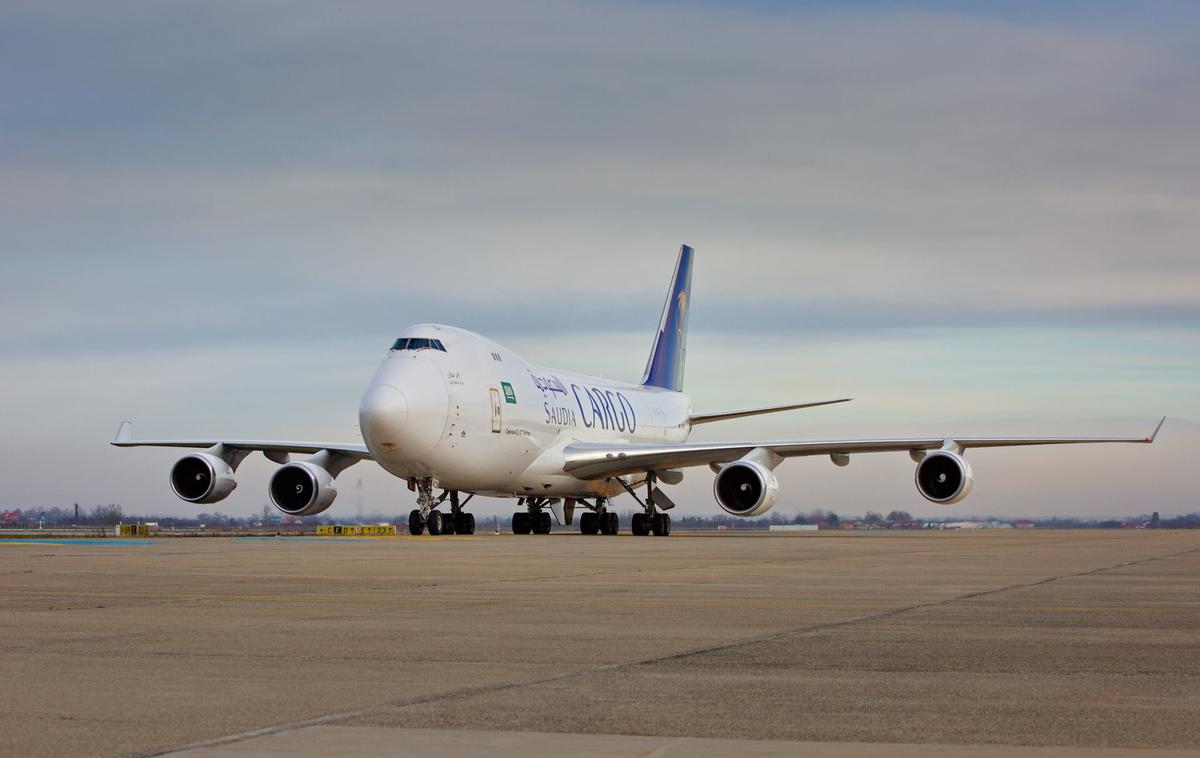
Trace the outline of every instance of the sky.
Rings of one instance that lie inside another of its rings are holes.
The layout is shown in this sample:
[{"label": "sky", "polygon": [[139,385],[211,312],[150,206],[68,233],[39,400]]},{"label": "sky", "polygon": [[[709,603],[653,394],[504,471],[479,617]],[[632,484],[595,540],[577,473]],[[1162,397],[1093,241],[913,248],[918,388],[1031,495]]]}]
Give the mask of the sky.
[{"label": "sky", "polygon": [[[818,458],[782,466],[781,512],[903,510],[925,515],[1113,515],[1200,510],[1200,116],[1200,8],[1193,3],[706,2],[121,2],[12,2],[0,10],[0,404],[7,432],[0,441],[1,508],[121,502],[128,511],[185,514],[199,510],[172,497],[166,480],[175,452],[109,448],[119,421],[132,418],[138,435],[357,440],[356,403],[388,345],[407,324],[435,321],[484,332],[538,363],[637,380],[680,243],[697,248],[686,386],[698,410],[853,396],[852,404],[698,429],[697,438],[792,438],[914,433],[1145,434],[1164,413],[1171,418],[1156,446],[974,452],[975,492],[952,510],[929,505],[915,493],[908,456],[859,456],[844,470]],[[353,514],[359,479],[367,510],[406,514],[413,496],[377,469],[360,465],[343,474],[335,514]],[[213,509],[245,514],[262,508],[271,465],[255,455],[243,465],[237,493]],[[672,493],[682,512],[715,514],[709,471],[695,468]],[[499,501],[480,504],[480,515],[509,512]]]}]

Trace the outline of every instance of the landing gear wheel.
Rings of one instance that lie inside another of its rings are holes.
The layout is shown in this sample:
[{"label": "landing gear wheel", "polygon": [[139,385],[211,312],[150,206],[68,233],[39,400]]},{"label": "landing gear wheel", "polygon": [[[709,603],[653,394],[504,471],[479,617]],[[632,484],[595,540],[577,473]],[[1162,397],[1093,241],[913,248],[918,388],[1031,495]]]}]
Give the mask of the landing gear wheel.
[{"label": "landing gear wheel", "polygon": [[435,536],[447,533],[452,533],[452,526],[446,523],[442,513],[438,511],[430,511],[427,517],[427,525],[430,536]]},{"label": "landing gear wheel", "polygon": [[530,514],[526,512],[516,512],[512,518],[512,529],[514,534],[521,535],[525,535],[530,534],[532,525],[531,521]]},{"label": "landing gear wheel", "polygon": [[631,531],[634,536],[646,536],[650,533],[649,518],[646,513],[634,513],[632,517]]},{"label": "landing gear wheel", "polygon": [[671,520],[669,515],[665,513],[656,513],[651,518],[651,528],[654,535],[664,537],[669,535],[671,530]]},{"label": "landing gear wheel", "polygon": [[601,515],[601,533],[605,535],[617,535],[619,531],[619,518],[617,513],[613,512],[607,512]]},{"label": "landing gear wheel", "polygon": [[598,519],[598,514],[592,512],[588,512],[581,515],[580,520],[580,530],[582,534],[589,535],[597,535],[600,525]]},{"label": "landing gear wheel", "polygon": [[415,509],[410,512],[408,523],[408,527],[410,535],[417,536],[421,535],[424,531],[425,527],[425,520],[422,516],[420,511]]},{"label": "landing gear wheel", "polygon": [[543,511],[534,516],[534,527],[533,531],[538,534],[547,535],[551,533],[552,525],[551,516],[549,512]]},{"label": "landing gear wheel", "polygon": [[457,534],[464,535],[471,535],[475,533],[475,519],[472,513],[459,513],[454,519],[455,530]]}]

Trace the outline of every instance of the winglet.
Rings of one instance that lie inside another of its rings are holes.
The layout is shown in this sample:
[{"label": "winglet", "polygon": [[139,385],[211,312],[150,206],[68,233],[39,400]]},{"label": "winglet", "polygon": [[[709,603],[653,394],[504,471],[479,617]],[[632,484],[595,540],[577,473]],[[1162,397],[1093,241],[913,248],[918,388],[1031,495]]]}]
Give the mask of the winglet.
[{"label": "winglet", "polygon": [[1150,436],[1145,439],[1145,443],[1149,444],[1153,444],[1158,434],[1165,422],[1167,417],[1164,416],[1160,421]]},{"label": "winglet", "polygon": [[129,442],[132,438],[132,423],[127,420],[121,423],[115,438],[112,443],[115,445]]}]

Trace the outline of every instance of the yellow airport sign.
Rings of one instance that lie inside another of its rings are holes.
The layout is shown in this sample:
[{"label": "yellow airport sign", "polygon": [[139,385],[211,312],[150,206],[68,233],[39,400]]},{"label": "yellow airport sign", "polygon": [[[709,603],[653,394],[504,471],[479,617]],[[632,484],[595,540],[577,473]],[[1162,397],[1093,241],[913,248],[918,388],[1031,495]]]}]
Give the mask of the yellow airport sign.
[{"label": "yellow airport sign", "polygon": [[365,525],[360,527],[359,533],[364,536],[397,536],[397,529],[395,525]]},{"label": "yellow airport sign", "polygon": [[397,536],[397,531],[395,525],[365,525],[361,526],[351,525],[324,525],[317,527],[316,534],[320,536]]}]

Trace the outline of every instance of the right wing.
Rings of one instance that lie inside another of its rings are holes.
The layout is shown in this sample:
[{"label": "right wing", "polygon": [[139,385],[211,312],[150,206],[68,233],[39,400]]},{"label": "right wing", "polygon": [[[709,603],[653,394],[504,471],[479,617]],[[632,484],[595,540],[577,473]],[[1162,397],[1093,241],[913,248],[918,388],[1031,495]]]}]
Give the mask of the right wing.
[{"label": "right wing", "polygon": [[201,449],[214,447],[220,444],[226,450],[250,452],[258,451],[278,457],[290,453],[314,455],[326,451],[358,460],[373,460],[373,456],[364,444],[281,441],[261,441],[224,439],[160,440],[132,440],[132,425],[128,420],[121,424],[116,437],[110,444],[117,447],[160,447]]},{"label": "right wing", "polygon": [[956,437],[950,436],[899,438],[815,440],[758,442],[657,444],[619,444],[573,443],[564,448],[564,471],[582,479],[599,479],[623,475],[695,466],[727,463],[740,459],[756,449],[765,449],[782,458],[819,455],[842,456],[863,453],[905,451],[912,453],[937,449],[951,444],[963,449],[975,448],[1100,443],[1152,443],[1163,425],[1161,420],[1153,433],[1146,437]]}]

